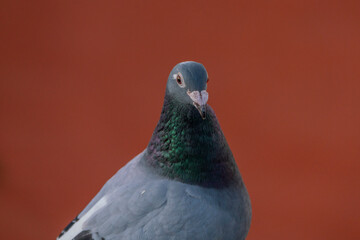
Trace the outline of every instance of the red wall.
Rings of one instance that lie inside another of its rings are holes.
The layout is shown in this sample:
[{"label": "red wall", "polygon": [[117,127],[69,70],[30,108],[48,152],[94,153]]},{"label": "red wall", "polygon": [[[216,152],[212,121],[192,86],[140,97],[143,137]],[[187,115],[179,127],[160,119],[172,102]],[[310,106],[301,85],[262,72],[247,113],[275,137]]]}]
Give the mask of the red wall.
[{"label": "red wall", "polygon": [[105,182],[112,175],[129,160],[146,147],[159,116],[167,77],[172,67],[180,61],[191,60],[202,62],[209,72],[209,103],[215,110],[247,185],[253,203],[253,220],[248,239],[308,239],[353,239],[360,234],[359,222],[360,150],[360,6],[359,1],[242,1],[223,3],[212,1],[46,1],[41,2],[8,0],[0,2],[0,115],[0,231],[3,239],[54,239],[70,220],[80,212]]}]

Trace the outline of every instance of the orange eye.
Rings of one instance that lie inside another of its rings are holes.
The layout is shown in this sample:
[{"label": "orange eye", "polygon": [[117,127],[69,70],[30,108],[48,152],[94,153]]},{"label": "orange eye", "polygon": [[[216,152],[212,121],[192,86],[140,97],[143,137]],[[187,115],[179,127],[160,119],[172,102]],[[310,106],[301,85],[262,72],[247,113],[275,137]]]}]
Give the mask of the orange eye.
[{"label": "orange eye", "polygon": [[179,85],[183,84],[182,83],[182,80],[180,75],[177,75],[177,76],[176,80]]},{"label": "orange eye", "polygon": [[179,86],[179,87],[184,88],[186,84],[185,83],[184,79],[181,73],[179,71],[175,76],[174,74],[174,78]]}]

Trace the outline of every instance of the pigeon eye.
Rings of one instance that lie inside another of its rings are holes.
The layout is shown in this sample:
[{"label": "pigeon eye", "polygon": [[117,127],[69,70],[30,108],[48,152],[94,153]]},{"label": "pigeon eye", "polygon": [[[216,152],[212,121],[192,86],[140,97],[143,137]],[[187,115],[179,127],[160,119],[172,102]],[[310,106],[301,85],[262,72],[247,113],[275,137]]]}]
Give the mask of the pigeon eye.
[{"label": "pigeon eye", "polygon": [[209,82],[209,78],[207,78],[207,84]]},{"label": "pigeon eye", "polygon": [[175,77],[175,79],[178,85],[182,88],[186,87],[185,86],[185,83],[181,74],[182,73],[178,73]]},{"label": "pigeon eye", "polygon": [[181,77],[178,75],[177,78],[177,83],[181,85],[182,83]]}]

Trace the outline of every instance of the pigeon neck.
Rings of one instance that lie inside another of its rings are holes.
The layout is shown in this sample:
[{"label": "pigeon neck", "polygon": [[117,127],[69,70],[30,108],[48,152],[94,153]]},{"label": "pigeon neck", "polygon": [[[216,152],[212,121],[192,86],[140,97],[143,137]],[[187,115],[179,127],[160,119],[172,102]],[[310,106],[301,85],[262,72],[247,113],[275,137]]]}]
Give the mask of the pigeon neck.
[{"label": "pigeon neck", "polygon": [[223,188],[237,181],[234,181],[239,174],[230,149],[221,130],[215,115],[211,108],[207,105],[207,118],[203,120],[195,107],[191,105],[185,105],[178,102],[166,94],[160,119],[155,129],[149,144],[147,148],[145,160],[156,172],[171,179],[191,184],[199,185],[207,187]]}]

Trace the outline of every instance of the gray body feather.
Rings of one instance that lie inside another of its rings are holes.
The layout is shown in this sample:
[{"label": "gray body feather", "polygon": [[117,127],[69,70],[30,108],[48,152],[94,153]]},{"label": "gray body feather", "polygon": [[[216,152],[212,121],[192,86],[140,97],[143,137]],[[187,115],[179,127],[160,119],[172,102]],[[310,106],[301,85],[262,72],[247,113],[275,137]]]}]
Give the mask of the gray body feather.
[{"label": "gray body feather", "polygon": [[134,239],[151,240],[171,239],[176,240],[194,239],[241,240],[241,236],[245,237],[250,225],[251,215],[250,201],[246,189],[243,184],[236,188],[215,189],[186,184],[157,176],[144,166],[141,160],[145,153],[141,153],[120,170],[107,182],[99,193],[79,215],[79,220],[101,199],[106,197],[108,204],[93,214],[82,226],[82,230],[88,230],[106,240]]}]

